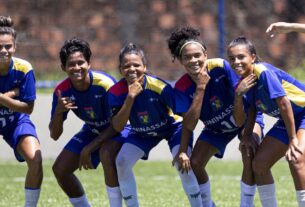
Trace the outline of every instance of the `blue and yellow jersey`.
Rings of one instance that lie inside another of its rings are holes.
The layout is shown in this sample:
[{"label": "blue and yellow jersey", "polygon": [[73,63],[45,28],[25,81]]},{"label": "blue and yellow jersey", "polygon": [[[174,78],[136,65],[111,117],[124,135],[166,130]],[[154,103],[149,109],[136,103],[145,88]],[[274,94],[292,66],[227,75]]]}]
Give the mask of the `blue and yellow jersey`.
[{"label": "blue and yellow jersey", "polygon": [[[234,87],[237,83],[239,79],[238,77],[231,68],[228,62],[222,59],[216,58],[218,59],[210,59],[206,60],[208,72],[210,79],[206,87],[201,110],[200,119],[204,124],[206,128],[216,132],[232,132],[238,130],[233,117]],[[187,73],[176,82],[175,87],[176,107],[177,113],[183,113],[187,112],[190,107],[192,103],[194,94],[196,90],[196,85]]]},{"label": "blue and yellow jersey", "polygon": [[[19,58],[13,57],[9,66],[8,74],[4,76],[0,76],[0,92],[3,93],[7,92],[15,88],[19,88],[19,96],[14,98],[27,103],[35,101],[36,97],[35,79],[32,65],[25,60]],[[4,107],[0,107],[0,131],[4,131],[11,127],[15,127],[14,123],[20,118],[24,116],[29,116],[26,114],[12,111],[11,109]]]},{"label": "blue and yellow jersey", "polygon": [[[174,93],[172,88],[169,84],[162,80],[156,77],[149,75],[144,75],[144,81],[143,90],[135,99],[131,111],[129,119],[131,126],[131,132],[139,134],[142,136],[148,135],[149,136],[161,136],[168,131],[171,127],[173,123],[179,122],[183,119],[173,113],[174,103]],[[109,98],[108,102],[111,107],[113,111],[118,111],[123,105],[125,100],[128,93],[128,85],[126,80],[122,79],[109,90]]]},{"label": "blue and yellow jersey", "polygon": [[256,108],[260,111],[269,115],[273,117],[280,118],[280,112],[276,102],[276,98],[287,96],[291,103],[294,115],[297,118],[305,113],[305,86],[287,73],[267,63],[259,63],[254,65],[254,74],[258,77],[257,84],[246,94],[248,99],[251,104],[255,104]]},{"label": "blue and yellow jersey", "polygon": [[[58,100],[58,90],[60,90],[62,94],[62,97],[68,97],[75,102],[75,106],[78,108],[72,110],[75,114],[78,117],[86,123],[90,128],[96,132],[99,132],[105,128],[109,124],[110,118],[110,110],[107,104],[107,93],[110,87],[114,85],[116,81],[112,77],[105,73],[99,71],[95,71],[89,70],[90,84],[90,88],[86,91],[78,91],[74,89],[71,82],[69,78],[62,81],[55,89],[53,95],[52,109],[51,114],[51,118],[52,118],[56,108]],[[62,115],[65,121],[69,110]]]}]

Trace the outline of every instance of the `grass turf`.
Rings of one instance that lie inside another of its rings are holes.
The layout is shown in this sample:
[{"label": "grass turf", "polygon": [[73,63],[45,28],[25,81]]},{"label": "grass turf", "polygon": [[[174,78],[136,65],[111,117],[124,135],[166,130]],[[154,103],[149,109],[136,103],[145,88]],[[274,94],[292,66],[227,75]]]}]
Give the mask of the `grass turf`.
[{"label": "grass turf", "polygon": [[[170,161],[139,161],[134,168],[137,183],[139,200],[142,207],[178,207],[189,206],[186,196],[184,194],[179,178],[175,170],[171,165]],[[210,176],[212,191],[212,196],[218,207],[235,207],[239,206],[239,184],[242,166],[241,162],[237,161],[226,161],[212,160],[208,165],[207,169]],[[16,161],[0,161],[0,167],[1,171],[0,176],[0,207],[14,206],[22,206],[24,198],[23,194],[24,178],[26,171],[26,165],[17,163]],[[77,175],[83,184],[87,195],[92,206],[109,206],[106,194],[102,168],[100,167],[96,170],[84,171],[77,171]],[[44,161],[44,179],[38,207],[47,207],[70,206],[69,201],[58,185],[52,173],[51,167],[53,161]],[[278,205],[287,207],[292,206],[296,206],[294,186],[289,171],[286,161],[281,161],[273,167],[273,173],[276,184]],[[255,205],[260,206],[257,193],[255,199]]]}]

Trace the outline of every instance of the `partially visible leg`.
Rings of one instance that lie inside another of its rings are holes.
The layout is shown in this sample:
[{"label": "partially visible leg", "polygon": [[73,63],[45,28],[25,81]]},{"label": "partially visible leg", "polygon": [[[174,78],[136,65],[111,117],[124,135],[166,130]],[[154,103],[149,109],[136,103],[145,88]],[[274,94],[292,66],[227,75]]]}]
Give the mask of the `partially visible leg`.
[{"label": "partially visible leg", "polygon": [[110,140],[105,143],[104,143],[99,152],[100,155],[100,159],[103,167],[105,180],[107,191],[110,207],[121,207],[122,205],[122,195],[119,186],[116,167],[115,163],[116,157],[122,145],[120,142],[114,140]]},{"label": "partially visible leg", "polygon": [[25,136],[20,139],[20,140],[17,146],[17,151],[22,155],[26,162],[28,167],[28,169],[25,181],[25,207],[33,207],[37,206],[38,201],[40,193],[40,189],[43,177],[42,160],[40,145],[38,141],[35,137],[29,136]]},{"label": "partially visible leg", "polygon": [[144,156],[144,151],[138,147],[134,145],[129,143],[125,143],[118,154],[116,160],[116,164],[118,176],[119,183],[120,187],[125,203],[127,207],[138,207],[139,205],[137,195],[136,187],[136,183],[134,175],[132,169],[135,164],[138,160]]},{"label": "partially visible leg", "polygon": [[69,199],[73,206],[77,207],[81,207],[81,206],[85,207],[90,206],[90,205],[87,199],[83,188],[80,182],[76,176],[74,174],[75,170],[78,169],[79,161],[79,155],[76,154],[65,149],[64,149],[57,158],[53,166],[53,171],[58,183],[62,189],[67,195]]},{"label": "partially visible leg", "polygon": [[212,145],[205,141],[197,140],[197,141],[193,150],[191,158],[191,165],[195,175],[199,184],[202,199],[204,207],[209,207],[213,206],[213,202],[211,196],[211,192],[209,178],[207,173],[205,169],[206,166],[211,157],[219,150]]},{"label": "partially visible leg", "polygon": [[[256,189],[256,185],[254,175],[252,168],[252,161],[255,155],[251,152],[249,156],[245,147],[246,146],[241,146],[240,149],[242,157],[243,167],[242,175],[240,183],[240,207],[253,207],[254,205],[254,200]],[[255,124],[254,133],[253,135],[258,145],[261,143],[262,135],[262,130],[259,124]]]},{"label": "partially visible leg", "polygon": [[[184,190],[192,207],[202,207],[202,200],[200,194],[200,189],[195,175],[193,171],[191,170],[187,173],[180,173],[182,172],[178,170],[178,166],[176,163],[175,166],[177,170],[181,180],[183,187]],[[178,152],[180,145],[177,145],[172,148],[172,154],[173,158],[175,157]],[[191,153],[191,149],[189,146],[188,151],[188,152],[189,157]]]},{"label": "partially visible leg", "polygon": [[262,206],[267,207],[273,207],[277,206],[276,199],[275,190],[275,186],[273,178],[271,172],[271,168],[278,160],[284,156],[287,149],[287,145],[280,141],[270,136],[266,136],[263,140],[258,149],[253,160],[252,165],[259,194]]},{"label": "partially visible leg", "polygon": [[296,191],[297,201],[300,207],[304,207],[305,205],[305,131],[304,129],[300,129],[297,131],[297,135],[299,142],[298,146],[303,150],[303,155],[296,161],[290,161],[289,164],[290,170],[293,178]]}]

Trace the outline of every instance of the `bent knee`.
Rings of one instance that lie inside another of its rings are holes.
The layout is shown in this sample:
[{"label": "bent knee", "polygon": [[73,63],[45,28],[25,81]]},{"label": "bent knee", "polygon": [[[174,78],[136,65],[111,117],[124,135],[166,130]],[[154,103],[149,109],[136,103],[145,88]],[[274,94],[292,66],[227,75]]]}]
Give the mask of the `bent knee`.
[{"label": "bent knee", "polygon": [[262,175],[266,174],[270,171],[270,167],[263,161],[265,160],[254,158],[252,162],[252,169],[255,175]]},{"label": "bent knee", "polygon": [[100,159],[102,163],[115,163],[116,157],[116,152],[113,152],[107,149],[101,149],[99,152]]},{"label": "bent knee", "polygon": [[294,171],[299,172],[304,172],[305,170],[305,165],[304,161],[305,161],[304,159],[300,159],[296,161],[288,161],[290,168],[292,168]]},{"label": "bent knee", "polygon": [[191,157],[191,161],[190,159],[192,169],[200,169],[204,167],[203,165],[203,161],[200,159],[196,157]]}]

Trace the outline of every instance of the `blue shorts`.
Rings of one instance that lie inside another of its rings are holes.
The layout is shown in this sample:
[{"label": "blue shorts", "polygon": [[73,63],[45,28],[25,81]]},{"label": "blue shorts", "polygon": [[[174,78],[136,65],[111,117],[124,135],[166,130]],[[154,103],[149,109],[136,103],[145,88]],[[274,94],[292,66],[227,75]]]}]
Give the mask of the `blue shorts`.
[{"label": "blue shorts", "polygon": [[[144,136],[137,133],[135,133],[131,131],[128,136],[125,142],[125,143],[129,143],[134,145],[138,147],[143,150],[145,154],[142,158],[143,160],[147,160],[149,156],[149,153],[161,140],[166,139],[168,143],[170,150],[175,146],[179,144],[180,144],[182,128],[182,124],[179,122],[180,123],[175,123],[167,133],[161,136],[162,135],[156,136]],[[189,143],[189,146],[192,147],[193,141],[193,136],[192,136]]]},{"label": "blue shorts", "polygon": [[[280,120],[278,120],[268,132],[268,133],[265,135],[270,136],[278,140],[287,145],[288,145],[290,141],[288,136],[286,127],[284,122],[281,118]],[[303,119],[295,120],[295,123],[296,131],[299,129],[305,129],[305,116]]]},{"label": "blue shorts", "polygon": [[17,148],[17,146],[20,140],[25,136],[32,136],[36,138],[39,142],[38,138],[34,124],[31,121],[28,116],[23,116],[23,117],[19,119],[15,125],[15,126],[10,127],[10,129],[6,131],[1,133],[2,134],[4,139],[14,151],[14,152],[16,158],[19,162],[23,162],[25,161],[22,155],[18,153]]},{"label": "blue shorts", "polygon": [[[70,141],[65,145],[64,149],[79,155],[84,147],[89,144],[92,140],[98,136],[97,132],[92,131],[92,129],[86,125],[83,125],[82,129],[76,134],[72,137]],[[129,127],[125,127],[120,134],[112,138],[114,140],[122,144],[124,143],[130,129]],[[93,152],[92,152],[91,156],[92,164],[96,169],[100,161],[99,156],[99,149],[98,149]]]},{"label": "blue shorts", "polygon": [[222,158],[224,154],[227,144],[236,136],[241,132],[241,129],[235,130],[237,131],[227,133],[223,133],[215,132],[209,129],[203,129],[203,130],[198,138],[198,140],[205,141],[214,146],[214,147],[218,149],[218,151],[214,156],[218,158]]}]

